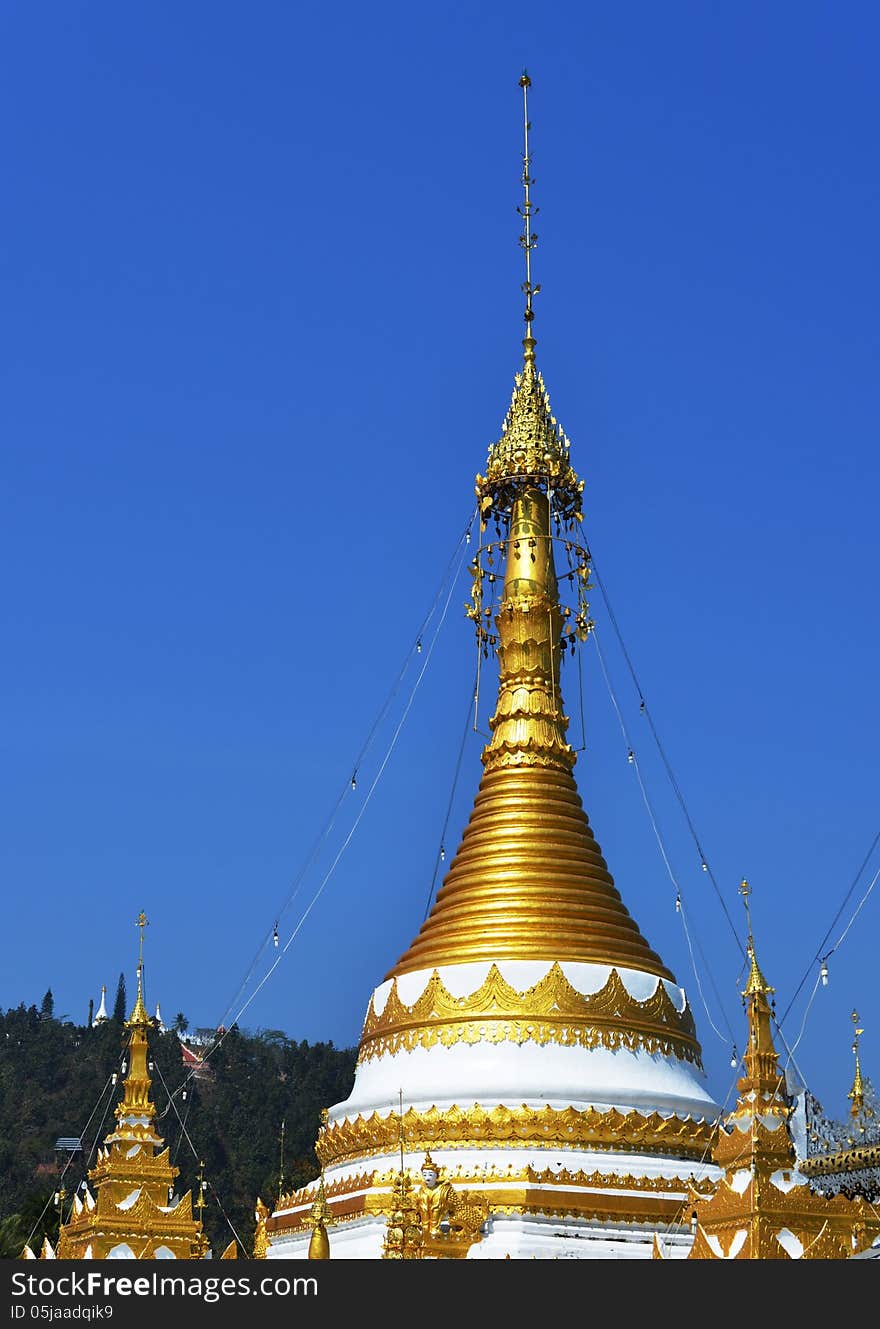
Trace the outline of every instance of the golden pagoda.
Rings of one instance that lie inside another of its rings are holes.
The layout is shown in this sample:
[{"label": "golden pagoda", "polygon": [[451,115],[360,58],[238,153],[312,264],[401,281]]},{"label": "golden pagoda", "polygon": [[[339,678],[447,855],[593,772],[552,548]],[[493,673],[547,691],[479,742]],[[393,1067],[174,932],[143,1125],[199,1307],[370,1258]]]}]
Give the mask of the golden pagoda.
[{"label": "golden pagoda", "polygon": [[849,1121],[845,1123],[828,1122],[812,1095],[804,1110],[804,1131],[806,1155],[801,1162],[801,1170],[809,1177],[814,1188],[827,1195],[842,1194],[852,1197],[858,1195],[875,1204],[880,1203],[880,1106],[872,1084],[863,1074],[860,1059],[860,1040],[864,1031],[857,1011],[853,1010],[851,1015],[854,1031],[852,1047],[854,1066],[853,1082],[847,1096],[850,1102]]},{"label": "golden pagoda", "polygon": [[[54,1255],[60,1259],[202,1259],[209,1249],[201,1218],[194,1217],[191,1193],[174,1197],[174,1182],[180,1170],[170,1162],[169,1151],[155,1127],[156,1108],[152,1100],[148,1058],[148,1032],[154,1023],[144,1004],[143,939],[148,920],[142,911],[137,920],[140,936],[136,1000],[125,1028],[129,1031],[123,1095],[115,1109],[116,1126],[99,1149],[95,1166],[88,1173],[89,1183],[75,1193],[68,1221],[62,1222]],[[197,1204],[203,1205],[204,1186],[200,1183]],[[51,1253],[43,1247],[43,1257]]]},{"label": "golden pagoda", "polygon": [[[521,79],[524,119],[522,246],[525,257],[523,360],[501,436],[489,449],[485,475],[475,477],[480,529],[469,610],[481,653],[499,658],[498,694],[473,811],[427,920],[368,1000],[351,1097],[326,1111],[316,1143],[323,1194],[334,1219],[333,1258],[651,1258],[653,1236],[661,1227],[687,1252],[691,1229],[678,1221],[691,1184],[718,1175],[707,1156],[720,1110],[707,1090],[693,1016],[685,993],[624,905],[579,797],[561,690],[561,661],[589,637],[589,554],[580,536],[583,488],[536,363],[531,262],[534,245],[527,73]],[[312,1232],[308,1219],[319,1192],[316,1183],[283,1196],[265,1222],[261,1250],[267,1258],[307,1258]]]},{"label": "golden pagoda", "polygon": [[[689,1259],[843,1259],[869,1247],[880,1231],[880,1213],[861,1197],[825,1196],[813,1189],[800,1167],[790,1126],[795,1101],[788,1092],[772,1037],[771,987],[759,969],[750,922],[747,949],[749,972],[743,996],[748,1026],[747,1047],[743,1058],[745,1073],[738,1081],[739,1096],[734,1110],[723,1119],[712,1154],[723,1173],[710,1196],[692,1194],[691,1205],[696,1227]],[[743,881],[741,889],[748,910],[749,883]],[[654,1254],[662,1253],[659,1242]]]},{"label": "golden pagoda", "polygon": [[319,1182],[318,1195],[311,1209],[310,1220],[312,1228],[312,1236],[309,1243],[308,1254],[308,1259],[321,1260],[330,1258],[330,1245],[327,1227],[332,1224],[332,1213],[327,1204],[322,1176]]}]

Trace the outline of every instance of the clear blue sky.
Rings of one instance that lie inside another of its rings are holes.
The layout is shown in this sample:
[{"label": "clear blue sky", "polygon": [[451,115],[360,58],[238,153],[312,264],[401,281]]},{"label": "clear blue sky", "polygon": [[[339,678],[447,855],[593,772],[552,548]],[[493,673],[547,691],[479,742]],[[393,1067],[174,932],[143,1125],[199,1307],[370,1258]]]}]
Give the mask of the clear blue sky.
[{"label": "clear blue sky", "polygon": [[[818,952],[880,825],[877,772],[880,642],[876,612],[878,456],[878,8],[868,3],[774,3],[379,5],[5,3],[0,14],[3,199],[0,257],[0,551],[3,569],[0,863],[7,924],[0,939],[0,1005],[37,1001],[51,985],[59,1013],[85,1020],[89,998],[135,972],[137,911],[147,910],[148,999],[203,1026],[222,1019],[278,916],[284,945],[350,833],[426,658],[411,651],[472,506],[474,477],[500,427],[521,352],[518,228],[522,66],[532,75],[538,359],[586,486],[586,531],[649,707],[720,892],[715,894],[654,745],[598,591],[592,604],[615,688],[685,907],[695,961],[592,647],[582,657],[588,747],[576,769],[585,804],[628,908],[690,995],[716,1093],[728,1092],[730,1028],[742,1043],[741,957],[724,909],[742,933],[739,879],[749,877],[760,959],[782,1015],[800,1067],[828,1109],[842,1114],[852,1073],[850,1009],[864,1018],[864,1070],[880,1080],[880,1002],[876,980],[879,885],[829,961],[829,986],[815,991]],[[282,961],[241,1016],[242,1025],[355,1043],[369,994],[421,925],[451,788],[475,661],[463,577],[397,742],[364,815]],[[446,843],[451,857],[479,779],[479,735],[467,740]],[[411,663],[350,791],[351,768],[407,657]],[[823,949],[837,941],[880,863],[875,852]],[[345,789],[337,819],[287,910],[293,884]],[[576,665],[566,664],[563,684],[575,742],[580,724]],[[257,981],[277,954],[269,943],[253,972]]]}]

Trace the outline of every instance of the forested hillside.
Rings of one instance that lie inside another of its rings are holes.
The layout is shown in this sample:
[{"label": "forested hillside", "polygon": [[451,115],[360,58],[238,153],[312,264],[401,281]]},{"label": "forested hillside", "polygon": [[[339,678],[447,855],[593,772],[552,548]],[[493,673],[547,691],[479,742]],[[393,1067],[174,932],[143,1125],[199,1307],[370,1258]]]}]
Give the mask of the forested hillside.
[{"label": "forested hillside", "polygon": [[[314,1149],[321,1109],[347,1098],[353,1079],[356,1050],[295,1041],[279,1031],[245,1032],[233,1027],[208,1054],[205,1071],[195,1078],[184,1064],[177,1033],[150,1033],[154,1100],[158,1110],[157,1127],[180,1170],[179,1192],[194,1186],[201,1160],[209,1187],[205,1224],[216,1255],[237,1235],[249,1255],[253,1236],[253,1207],[258,1195],[271,1205],[277,1197],[282,1156],[285,1190],[316,1177],[319,1169]],[[59,1224],[55,1193],[61,1188],[65,1218],[74,1191],[94,1162],[96,1148],[113,1125],[113,1111],[121,1094],[121,1069],[128,1037],[119,1017],[94,1028],[56,1020],[46,999],[41,1008],[20,1006],[0,1014],[0,1257],[18,1257],[26,1240],[39,1249],[44,1233],[54,1241]],[[59,1137],[81,1137],[83,1150],[64,1171],[68,1158],[54,1149]]]}]

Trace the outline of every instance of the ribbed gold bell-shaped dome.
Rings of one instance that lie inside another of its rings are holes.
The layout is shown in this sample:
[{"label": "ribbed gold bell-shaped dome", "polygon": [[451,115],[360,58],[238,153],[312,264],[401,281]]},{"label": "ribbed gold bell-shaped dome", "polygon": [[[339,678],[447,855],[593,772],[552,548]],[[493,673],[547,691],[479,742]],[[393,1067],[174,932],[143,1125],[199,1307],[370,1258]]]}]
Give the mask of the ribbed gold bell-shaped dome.
[{"label": "ribbed gold bell-shaped dome", "polygon": [[546,491],[528,484],[513,503],[507,546],[504,588],[496,619],[500,673],[498,704],[490,724],[493,736],[483,753],[484,772],[469,822],[431,913],[409,948],[387,976],[459,963],[505,959],[563,960],[607,964],[645,971],[674,981],[673,976],[648,944],[621,899],[590,826],[572,774],[576,756],[564,739],[567,726],[560,691],[560,639],[562,622],[550,533],[550,504]]},{"label": "ribbed gold bell-shaped dome", "polygon": [[617,892],[570,773],[535,767],[512,767],[487,772],[481,781],[471,818],[433,909],[411,946],[386,977],[443,965],[504,958],[562,960],[609,964],[645,971],[673,980],[673,976],[647,942]]}]

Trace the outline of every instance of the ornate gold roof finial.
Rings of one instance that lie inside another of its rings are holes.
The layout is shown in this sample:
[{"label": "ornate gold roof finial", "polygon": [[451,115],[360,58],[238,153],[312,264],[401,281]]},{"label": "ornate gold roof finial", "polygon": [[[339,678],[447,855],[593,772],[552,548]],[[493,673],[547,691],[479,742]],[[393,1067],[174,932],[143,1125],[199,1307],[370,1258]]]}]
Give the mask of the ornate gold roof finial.
[{"label": "ornate gold roof finial", "polygon": [[525,68],[518,83],[523,90],[524,132],[524,146],[522,179],[524,194],[524,203],[517,210],[523,219],[524,229],[518,240],[525,253],[526,279],[521,288],[526,297],[525,316],[524,358],[526,365],[535,361],[534,348],[536,343],[532,333],[532,324],[534,317],[533,298],[541,289],[540,285],[533,286],[531,276],[531,252],[536,247],[538,236],[532,229],[532,218],[539,210],[531,205],[530,188],[534,181],[530,173],[531,158],[529,144],[530,122],[528,116],[528,91],[531,81]]},{"label": "ornate gold roof finial", "polygon": [[135,1003],[130,1018],[126,1023],[127,1027],[141,1026],[146,1027],[152,1023],[146,1009],[144,999],[143,970],[143,955],[144,929],[148,924],[148,920],[143,910],[139,914],[135,924],[139,930],[139,956],[137,970],[137,993]]},{"label": "ornate gold roof finial", "polygon": [[743,996],[748,997],[758,993],[765,994],[774,992],[773,988],[768,984],[760,970],[756,959],[749,904],[749,898],[752,892],[747,880],[743,878],[739,888],[739,892],[743,899],[747,917],[748,929],[747,953],[750,964],[749,976]]},{"label": "ornate gold roof finial", "polygon": [[404,1142],[403,1093],[402,1087],[399,1092],[398,1128],[400,1153],[400,1168],[392,1187],[390,1211],[388,1217],[382,1259],[422,1259],[423,1233],[419,1209],[411,1181],[405,1170]]},{"label": "ornate gold roof finial", "polygon": [[197,1195],[194,1203],[199,1212],[199,1222],[202,1218],[202,1212],[206,1205],[204,1194],[206,1187],[206,1183],[204,1179],[204,1172],[205,1164],[201,1159],[199,1163],[198,1176]]},{"label": "ornate gold roof finial", "polygon": [[532,282],[531,255],[539,238],[532,228],[532,221],[538,210],[531,201],[531,157],[529,137],[531,126],[528,116],[528,91],[532,80],[524,70],[519,83],[523,90],[524,126],[524,145],[522,179],[525,200],[517,209],[524,223],[518,242],[525,253],[525,280],[521,288],[525,296],[524,366],[521,372],[515,375],[515,387],[502,428],[502,437],[491,444],[488,450],[487,473],[476,477],[476,492],[479,500],[482,530],[491,516],[506,520],[516,499],[529,484],[535,484],[547,495],[548,507],[559,521],[569,524],[582,520],[582,483],[570,465],[570,442],[552,412],[548,393],[535,362],[535,339],[532,332],[534,315],[533,300],[542,287]]},{"label": "ornate gold roof finial", "polygon": [[253,1259],[266,1259],[269,1244],[267,1224],[271,1212],[258,1195],[255,1206],[255,1233],[253,1247]]},{"label": "ornate gold roof finial", "polygon": [[205,1194],[207,1186],[204,1176],[205,1163],[200,1160],[199,1164],[197,1188],[194,1206],[197,1211],[196,1220],[198,1224],[198,1233],[194,1244],[197,1254],[197,1258],[203,1258],[207,1253],[209,1243],[204,1228],[204,1210],[206,1206]]},{"label": "ornate gold roof finial", "polygon": [[773,1008],[768,998],[776,990],[765,980],[757,961],[749,905],[751,890],[748,882],[743,878],[739,888],[745,906],[748,923],[747,953],[749,961],[749,975],[742,995],[747,1017],[748,1031],[747,1049],[744,1058],[745,1076],[738,1083],[741,1090],[748,1086],[761,1088],[770,1098],[775,1098],[781,1083],[778,1068],[778,1057],[772,1035]]},{"label": "ornate gold roof finial", "polygon": [[330,1246],[327,1227],[333,1225],[334,1221],[331,1210],[326,1200],[323,1170],[319,1180],[318,1194],[311,1207],[309,1219],[309,1223],[312,1228],[312,1235],[309,1243],[308,1254],[308,1259],[330,1259]]},{"label": "ornate gold roof finial", "polygon": [[852,1048],[855,1060],[855,1069],[853,1085],[848,1094],[851,1104],[850,1112],[853,1117],[857,1117],[864,1106],[864,1088],[860,1066],[859,1051],[859,1042],[864,1030],[859,1024],[859,1017],[855,1008],[850,1015],[854,1026],[854,1037]]},{"label": "ornate gold roof finial", "polygon": [[279,1169],[278,1198],[279,1208],[284,1188],[284,1151],[285,1129],[285,1120],[282,1119],[280,1131],[279,1148]]}]

